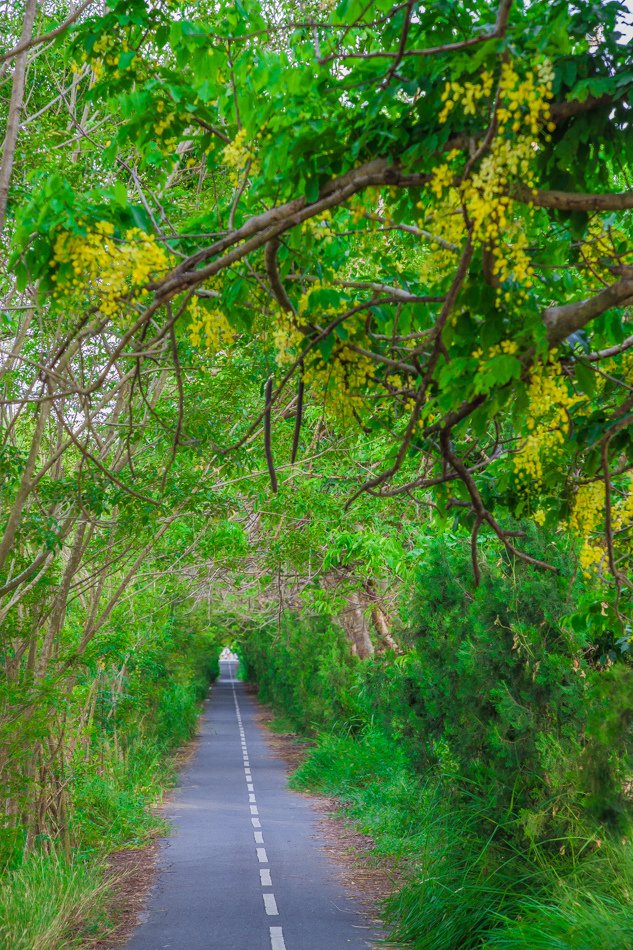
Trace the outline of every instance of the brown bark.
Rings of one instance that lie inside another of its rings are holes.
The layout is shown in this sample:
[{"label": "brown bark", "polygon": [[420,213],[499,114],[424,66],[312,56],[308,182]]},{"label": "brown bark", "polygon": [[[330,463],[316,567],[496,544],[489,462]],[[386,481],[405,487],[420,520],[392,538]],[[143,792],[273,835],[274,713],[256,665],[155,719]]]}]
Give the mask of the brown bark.
[{"label": "brown bark", "polygon": [[9,188],[12,174],[19,129],[20,117],[24,102],[27,62],[27,49],[32,37],[33,29],[37,7],[37,0],[27,0],[19,45],[22,51],[15,56],[15,61],[9,110],[2,149],[2,157],[0,163],[0,236],[4,228]]},{"label": "brown bark", "polygon": [[574,332],[580,329],[596,317],[614,307],[627,305],[633,302],[633,279],[626,278],[608,287],[593,297],[580,301],[563,305],[549,307],[543,313],[543,321],[547,329],[549,346],[555,346],[560,343]]}]

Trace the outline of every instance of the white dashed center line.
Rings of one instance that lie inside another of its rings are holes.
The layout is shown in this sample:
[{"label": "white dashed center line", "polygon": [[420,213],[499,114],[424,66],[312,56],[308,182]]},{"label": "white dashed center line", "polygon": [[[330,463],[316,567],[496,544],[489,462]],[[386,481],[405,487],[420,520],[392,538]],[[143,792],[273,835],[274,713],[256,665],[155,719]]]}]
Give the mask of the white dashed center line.
[{"label": "white dashed center line", "polygon": [[[231,668],[231,683],[239,731],[248,799],[252,825],[254,829],[261,829],[261,824],[255,796],[246,737],[234,683],[232,667]],[[271,950],[286,950],[282,926],[269,927]],[[260,864],[269,864],[266,849],[260,845],[265,844],[262,830],[254,830],[254,837],[257,859]],[[266,916],[280,916],[274,894],[270,891],[265,891],[262,895]],[[272,887],[271,873],[270,868],[260,868],[260,883],[263,889]]]},{"label": "white dashed center line", "polygon": [[265,909],[268,916],[278,916],[278,910],[274,894],[270,893],[264,893],[263,897]]},{"label": "white dashed center line", "polygon": [[286,946],[284,940],[282,927],[270,927],[271,950],[286,950]]}]

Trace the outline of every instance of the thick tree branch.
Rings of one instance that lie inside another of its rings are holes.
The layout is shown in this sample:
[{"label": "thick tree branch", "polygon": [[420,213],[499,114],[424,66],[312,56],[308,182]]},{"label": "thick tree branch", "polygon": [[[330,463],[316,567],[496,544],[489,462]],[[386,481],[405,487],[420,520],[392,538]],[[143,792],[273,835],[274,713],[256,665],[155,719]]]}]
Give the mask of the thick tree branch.
[{"label": "thick tree branch", "polygon": [[633,191],[621,193],[599,194],[577,193],[553,190],[533,190],[524,185],[518,185],[511,190],[511,197],[522,203],[531,204],[538,207],[556,209],[568,211],[583,211],[587,212],[610,211],[633,209]]},{"label": "thick tree branch", "polygon": [[543,312],[543,321],[547,329],[548,343],[552,346],[556,346],[573,333],[585,326],[590,321],[613,307],[622,306],[633,303],[633,279],[624,279],[612,285],[593,297],[573,303],[550,307]]}]

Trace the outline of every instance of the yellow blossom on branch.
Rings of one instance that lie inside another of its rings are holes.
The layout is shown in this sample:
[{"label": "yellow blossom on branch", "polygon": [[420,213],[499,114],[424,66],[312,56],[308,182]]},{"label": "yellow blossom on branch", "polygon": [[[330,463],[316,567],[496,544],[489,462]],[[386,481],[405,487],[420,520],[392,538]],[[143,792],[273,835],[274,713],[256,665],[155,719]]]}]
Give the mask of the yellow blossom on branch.
[{"label": "yellow blossom on branch", "polygon": [[79,298],[92,300],[104,316],[113,317],[120,316],[127,307],[139,299],[147,285],[168,268],[169,260],[165,251],[156,241],[154,237],[138,228],[129,228],[121,239],[116,239],[114,224],[102,220],[84,235],[66,231],[58,234],[54,244],[52,264],[57,270],[52,279],[56,284],[55,299]]}]

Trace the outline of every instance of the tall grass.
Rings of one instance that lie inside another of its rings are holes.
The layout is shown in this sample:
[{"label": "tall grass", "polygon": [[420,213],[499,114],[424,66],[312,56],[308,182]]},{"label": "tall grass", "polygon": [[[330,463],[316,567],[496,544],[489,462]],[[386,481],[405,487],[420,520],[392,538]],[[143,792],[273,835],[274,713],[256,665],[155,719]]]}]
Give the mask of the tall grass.
[{"label": "tall grass", "polygon": [[468,795],[455,792],[455,776],[445,780],[435,770],[425,778],[416,774],[404,751],[371,724],[358,732],[343,728],[322,735],[291,779],[293,788],[318,791],[338,797],[359,828],[373,838],[376,852],[389,857],[406,882],[385,902],[384,913],[393,941],[416,950],[615,950],[633,950],[633,915],[629,909],[633,890],[633,854],[628,841],[578,841],[573,860],[559,853],[565,846],[557,841],[555,848],[517,843],[515,827],[505,827],[490,817],[494,809],[479,789],[471,788]]},{"label": "tall grass", "polygon": [[20,867],[6,875],[0,888],[0,950],[60,950],[80,946],[82,940],[102,927],[106,918],[105,911],[108,889],[101,866],[97,862],[66,861],[53,854],[33,853],[26,858]]}]

